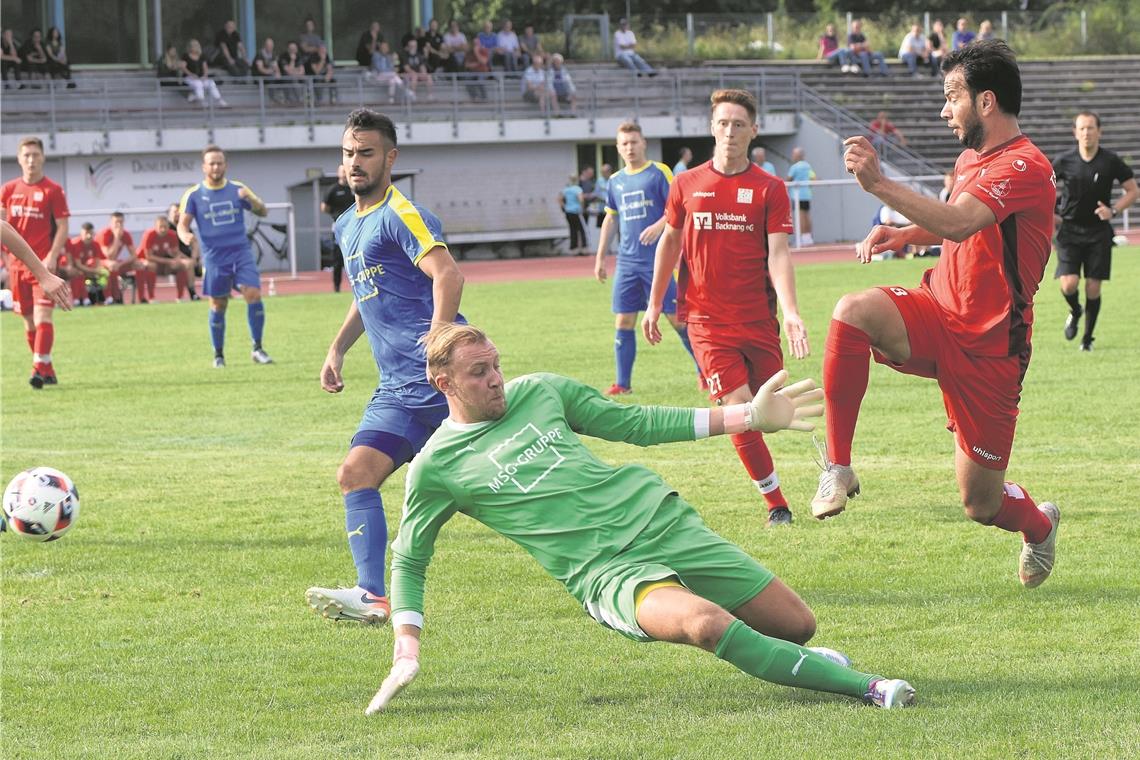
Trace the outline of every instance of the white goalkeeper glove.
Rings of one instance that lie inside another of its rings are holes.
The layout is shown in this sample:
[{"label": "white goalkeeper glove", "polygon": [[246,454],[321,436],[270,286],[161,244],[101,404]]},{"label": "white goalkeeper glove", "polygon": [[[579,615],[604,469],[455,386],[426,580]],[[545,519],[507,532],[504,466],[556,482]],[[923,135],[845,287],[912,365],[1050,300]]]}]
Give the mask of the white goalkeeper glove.
[{"label": "white goalkeeper glove", "polygon": [[371,716],[383,711],[396,696],[415,679],[420,670],[419,657],[419,638],[409,634],[398,634],[395,642],[393,664],[389,673],[382,683],[380,688],[365,710],[366,716]]},{"label": "white goalkeeper glove", "polygon": [[724,408],[724,424],[726,433],[737,433],[749,430],[767,433],[788,429],[808,432],[814,430],[814,424],[807,419],[823,415],[823,406],[819,404],[809,405],[822,400],[824,396],[823,390],[817,387],[813,379],[808,378],[783,388],[788,378],[787,370],[780,370],[763,384],[749,403],[732,405]]}]

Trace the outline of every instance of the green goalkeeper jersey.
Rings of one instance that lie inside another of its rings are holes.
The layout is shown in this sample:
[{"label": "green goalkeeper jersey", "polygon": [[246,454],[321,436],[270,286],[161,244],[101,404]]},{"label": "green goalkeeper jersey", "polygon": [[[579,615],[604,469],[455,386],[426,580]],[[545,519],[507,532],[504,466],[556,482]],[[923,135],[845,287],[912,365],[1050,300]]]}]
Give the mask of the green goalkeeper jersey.
[{"label": "green goalkeeper jersey", "polygon": [[411,463],[407,477],[404,510],[392,553],[392,612],[423,612],[424,579],[440,528],[457,512],[466,514],[523,547],[582,603],[591,573],[631,543],[653,517],[672,490],[656,473],[640,465],[613,466],[597,459],[579,438],[579,434],[644,446],[695,438],[695,410],[618,404],[580,383],[557,375],[542,373],[519,377],[506,385],[507,410],[502,419],[472,424],[445,421]]}]

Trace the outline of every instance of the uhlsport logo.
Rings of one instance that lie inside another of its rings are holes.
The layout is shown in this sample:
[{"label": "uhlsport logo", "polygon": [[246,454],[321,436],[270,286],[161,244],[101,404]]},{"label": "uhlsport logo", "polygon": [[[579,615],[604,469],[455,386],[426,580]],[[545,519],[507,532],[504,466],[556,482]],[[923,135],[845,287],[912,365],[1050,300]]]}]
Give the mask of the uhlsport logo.
[{"label": "uhlsport logo", "polygon": [[497,493],[508,484],[514,484],[523,494],[528,493],[542,480],[566,460],[554,444],[564,441],[562,428],[555,428],[543,433],[532,423],[528,423],[515,434],[501,443],[489,452],[487,456],[499,471],[487,485],[493,493]]}]

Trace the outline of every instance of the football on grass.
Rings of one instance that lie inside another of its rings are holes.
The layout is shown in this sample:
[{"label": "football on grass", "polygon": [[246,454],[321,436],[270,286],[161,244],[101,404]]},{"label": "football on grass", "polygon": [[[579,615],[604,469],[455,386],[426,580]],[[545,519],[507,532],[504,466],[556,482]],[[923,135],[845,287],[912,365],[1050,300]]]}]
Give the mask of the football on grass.
[{"label": "football on grass", "polygon": [[36,541],[51,541],[62,537],[74,523],[78,516],[80,503],[77,490],[73,482],[67,475],[50,467],[42,466],[26,470],[18,474],[10,481],[3,495],[3,510],[9,528],[19,536]]}]

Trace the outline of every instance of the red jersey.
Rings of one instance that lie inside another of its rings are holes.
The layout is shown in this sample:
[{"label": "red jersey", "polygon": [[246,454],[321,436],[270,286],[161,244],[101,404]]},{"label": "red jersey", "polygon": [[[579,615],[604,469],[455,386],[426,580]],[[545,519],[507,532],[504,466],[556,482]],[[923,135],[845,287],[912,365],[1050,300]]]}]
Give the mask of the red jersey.
[{"label": "red jersey", "polygon": [[960,244],[945,240],[938,264],[924,275],[923,286],[929,289],[946,314],[947,323],[967,353],[984,356],[1016,356],[1028,349],[1033,319],[1033,298],[1042,279],[1051,248],[1056,187],[1051,163],[1028,138],[1022,135],[982,155],[971,149],[964,151],[955,164],[955,185],[949,202],[966,192],[986,204],[996,214],[996,223],[975,233]]},{"label": "red jersey", "polygon": [[683,231],[683,255],[679,273],[677,311],[680,320],[716,324],[738,324],[774,319],[776,314],[776,294],[769,277],[767,236],[771,233],[793,233],[793,226],[789,198],[783,182],[750,163],[746,171],[733,175],[726,175],[714,169],[711,161],[676,176],[670,189],[665,211],[667,224]]},{"label": "red jersey", "polygon": [[[7,220],[20,234],[38,257],[42,260],[49,254],[57,227],[56,221],[70,216],[65,194],[60,186],[44,176],[38,183],[29,184],[20,179],[11,180],[0,188],[0,201],[6,213]],[[13,256],[12,263],[14,270],[23,270],[25,265]]]},{"label": "red jersey", "polygon": [[173,258],[179,256],[179,241],[176,233],[169,228],[165,234],[159,234],[154,228],[150,228],[143,234],[137,251],[139,258],[145,259],[152,250],[161,258]]},{"label": "red jersey", "polygon": [[[111,227],[107,227],[96,234],[96,240],[103,246],[105,256],[113,244],[114,236],[114,232]],[[130,255],[127,251],[128,246],[134,248],[133,236],[124,228],[121,238],[122,246],[116,256],[116,260],[124,260]],[[146,259],[145,251],[136,249],[136,255],[138,259]]]},{"label": "red jersey", "polygon": [[84,243],[81,235],[68,240],[66,247],[67,254],[71,259],[79,262],[88,267],[94,267],[101,259],[105,259],[105,254],[97,241],[93,239],[88,243]]}]

